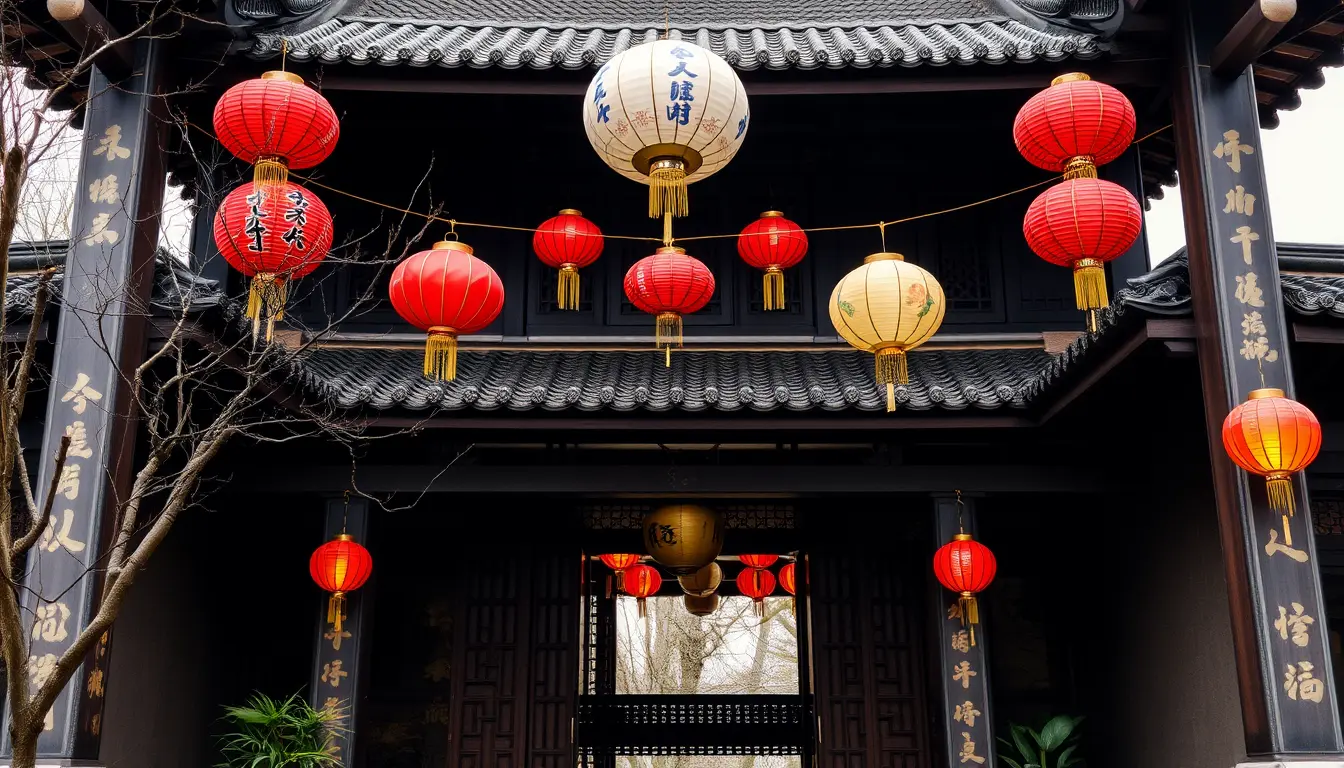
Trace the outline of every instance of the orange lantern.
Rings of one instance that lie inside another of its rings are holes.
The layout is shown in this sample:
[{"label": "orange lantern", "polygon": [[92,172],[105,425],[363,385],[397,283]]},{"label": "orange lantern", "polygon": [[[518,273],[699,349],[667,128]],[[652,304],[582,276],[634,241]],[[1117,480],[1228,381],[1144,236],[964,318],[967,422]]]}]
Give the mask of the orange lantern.
[{"label": "orange lantern", "polygon": [[615,586],[617,590],[623,590],[623,578],[625,570],[639,563],[640,556],[636,554],[603,554],[598,556],[602,563],[615,572]]},{"label": "orange lantern", "polygon": [[1285,545],[1292,545],[1288,517],[1294,514],[1294,500],[1292,474],[1303,470],[1317,457],[1322,443],[1322,431],[1318,420],[1306,406],[1286,397],[1282,389],[1262,388],[1250,392],[1247,401],[1234,408],[1225,419],[1222,429],[1223,444],[1230,458],[1243,470],[1266,477],[1270,507],[1284,517]]},{"label": "orange lantern", "polygon": [[760,569],[768,568],[778,561],[778,555],[770,554],[744,554],[739,556],[740,563],[749,568]]},{"label": "orange lantern", "polygon": [[342,621],[346,618],[345,603],[346,594],[363,586],[372,573],[372,559],[368,550],[353,540],[352,536],[342,533],[333,540],[322,545],[310,557],[310,576],[324,590],[332,593],[329,603],[327,620],[338,635],[342,630]]},{"label": "orange lantern", "polygon": [[662,581],[661,573],[651,566],[641,564],[632,566],[624,571],[624,587],[627,594],[637,599],[638,613],[640,619],[646,617],[646,598],[657,593],[661,587]]},{"label": "orange lantern", "polygon": [[780,586],[791,595],[796,595],[796,563],[791,562],[783,566],[779,572],[778,579]]},{"label": "orange lantern", "polygon": [[736,582],[739,591],[742,595],[752,598],[758,616],[765,616],[764,598],[772,594],[776,585],[776,579],[770,571],[756,568],[744,568],[737,577]]}]

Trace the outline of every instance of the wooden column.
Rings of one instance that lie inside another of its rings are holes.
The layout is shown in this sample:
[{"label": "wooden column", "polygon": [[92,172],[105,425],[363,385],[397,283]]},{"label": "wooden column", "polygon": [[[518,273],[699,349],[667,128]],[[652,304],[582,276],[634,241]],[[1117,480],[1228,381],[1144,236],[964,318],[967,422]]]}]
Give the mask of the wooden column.
[{"label": "wooden column", "polygon": [[1258,388],[1275,387],[1293,393],[1287,334],[1265,180],[1253,78],[1249,68],[1227,79],[1214,75],[1209,67],[1213,50],[1236,19],[1219,0],[1190,0],[1177,15],[1178,54],[1174,70],[1175,124],[1209,446],[1225,568],[1247,752],[1256,758],[1341,756],[1343,750],[1306,486],[1296,483],[1298,516],[1286,519],[1268,508],[1264,481],[1238,470],[1226,456],[1221,443],[1221,424],[1229,410]]},{"label": "wooden column", "polygon": [[[146,321],[142,314],[151,286],[164,174],[162,162],[163,104],[155,94],[159,81],[161,43],[150,38],[137,44],[135,75],[116,85],[96,66],[91,73],[71,234],[36,488],[48,489],[57,470],[56,458],[64,437],[70,438],[48,527],[29,558],[24,601],[24,613],[38,617],[30,641],[32,688],[45,681],[57,659],[87,625],[98,604],[102,581],[95,570],[110,538],[119,500],[127,497],[133,472],[136,413],[122,371],[144,359]],[[97,760],[110,649],[110,631],[97,643],[49,713],[38,746],[39,763]],[[4,761],[13,754],[6,723],[0,753]]]},{"label": "wooden column", "polygon": [[[957,595],[946,590],[933,579],[936,595],[933,602],[939,641],[938,665],[941,693],[941,718],[948,766],[984,766],[990,768],[997,765],[991,706],[986,631],[983,622],[972,627],[962,621]],[[964,498],[960,506],[956,497],[939,495],[934,498],[934,548],[944,545],[960,532],[975,534],[974,499]]]},{"label": "wooden column", "polygon": [[[350,766],[358,762],[357,743],[362,705],[368,689],[368,654],[371,642],[373,581],[377,576],[376,563],[374,575],[364,587],[346,595],[346,615],[339,634],[328,621],[328,595],[321,598],[316,625],[314,663],[309,686],[309,702],[316,708],[341,708],[343,715],[334,743],[343,765]],[[367,499],[350,498],[348,502],[342,497],[327,500],[322,537],[314,546],[331,540],[342,532],[350,534],[356,542],[368,547],[369,507]]]}]

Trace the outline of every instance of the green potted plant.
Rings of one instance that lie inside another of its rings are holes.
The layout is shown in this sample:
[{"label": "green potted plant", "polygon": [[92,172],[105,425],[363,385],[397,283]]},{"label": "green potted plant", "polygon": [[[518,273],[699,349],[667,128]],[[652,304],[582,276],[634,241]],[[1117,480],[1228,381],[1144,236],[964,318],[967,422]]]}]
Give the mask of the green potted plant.
[{"label": "green potted plant", "polygon": [[222,719],[231,729],[220,738],[221,761],[216,768],[339,768],[343,763],[334,752],[333,738],[341,729],[339,724],[344,713],[340,708],[315,709],[297,693],[281,701],[259,693],[251,697],[244,707],[226,707]]},{"label": "green potted plant", "polygon": [[1084,718],[1061,715],[1048,721],[1038,732],[1028,727],[1017,724],[1010,724],[1011,741],[1001,737],[997,740],[1004,744],[999,757],[1011,768],[1068,768],[1075,765],[1081,765],[1083,761],[1074,754],[1080,739],[1077,727]]}]

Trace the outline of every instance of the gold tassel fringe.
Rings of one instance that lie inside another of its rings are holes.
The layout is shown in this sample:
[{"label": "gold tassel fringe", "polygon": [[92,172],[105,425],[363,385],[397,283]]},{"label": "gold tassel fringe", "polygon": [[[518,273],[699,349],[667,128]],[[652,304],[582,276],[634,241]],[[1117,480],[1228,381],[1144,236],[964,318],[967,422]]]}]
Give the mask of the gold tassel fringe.
[{"label": "gold tassel fringe", "polygon": [[256,187],[281,186],[288,182],[288,168],[284,161],[277,157],[266,156],[258,158],[254,166],[253,182]]},{"label": "gold tassel fringe", "polygon": [[682,317],[677,312],[664,312],[657,315],[656,326],[656,346],[665,350],[665,366],[670,367],[670,354],[673,347],[681,348],[683,344]]},{"label": "gold tassel fringe", "polygon": [[641,619],[647,619],[647,610],[645,598],[637,598],[638,617]]},{"label": "gold tassel fringe", "polygon": [[1093,310],[1109,307],[1109,301],[1105,275],[1104,263],[1096,259],[1081,259],[1074,263],[1074,277],[1077,308],[1081,310]]},{"label": "gold tassel fringe", "polygon": [[876,350],[875,355],[875,373],[878,384],[886,384],[887,394],[887,412],[894,412],[896,408],[894,389],[896,384],[908,384],[909,379],[906,355],[904,349],[899,347],[887,347]]},{"label": "gold tassel fringe", "polygon": [[266,330],[265,339],[268,343],[272,340],[275,322],[284,318],[283,312],[287,299],[287,280],[274,273],[259,273],[253,276],[250,287],[247,307],[245,315],[252,323],[253,344],[259,339],[261,325],[265,322]]},{"label": "gold tassel fringe", "polygon": [[778,267],[768,267],[763,276],[763,309],[768,311],[785,309],[784,296],[784,275]]},{"label": "gold tassel fringe", "polygon": [[346,609],[346,601],[344,593],[339,591],[333,593],[329,601],[327,622],[332,625],[335,632],[338,636],[342,631],[342,622],[346,617],[345,613]]},{"label": "gold tassel fringe", "polygon": [[1067,165],[1064,174],[1064,180],[1069,180],[1081,178],[1089,178],[1094,179],[1098,178],[1097,170],[1094,158],[1090,156],[1079,156],[1071,159]]},{"label": "gold tassel fringe", "polygon": [[436,326],[430,328],[426,343],[423,373],[425,377],[440,381],[451,381],[455,379],[457,364],[457,343],[456,330],[444,327]]},{"label": "gold tassel fringe", "polygon": [[614,575],[615,586],[616,592],[624,592],[625,588],[624,581],[624,570],[616,571]]},{"label": "gold tassel fringe", "polygon": [[688,192],[684,165],[677,163],[656,164],[649,172],[649,218],[660,218],[667,212],[676,217],[686,217],[689,211]]},{"label": "gold tassel fringe", "polygon": [[1277,512],[1291,516],[1295,514],[1293,483],[1290,476],[1285,474],[1274,474],[1268,476],[1267,481],[1268,498],[1271,509]]},{"label": "gold tassel fringe", "polygon": [[579,306],[580,276],[576,264],[563,264],[559,270],[557,289],[557,305],[560,310],[577,310]]},{"label": "gold tassel fringe", "polygon": [[964,624],[970,625],[970,644],[975,647],[975,625],[979,624],[978,607],[978,602],[973,593],[962,592],[959,601]]},{"label": "gold tassel fringe", "polygon": [[764,619],[766,615],[766,606],[763,599],[756,599],[754,602],[755,613],[759,618]]}]

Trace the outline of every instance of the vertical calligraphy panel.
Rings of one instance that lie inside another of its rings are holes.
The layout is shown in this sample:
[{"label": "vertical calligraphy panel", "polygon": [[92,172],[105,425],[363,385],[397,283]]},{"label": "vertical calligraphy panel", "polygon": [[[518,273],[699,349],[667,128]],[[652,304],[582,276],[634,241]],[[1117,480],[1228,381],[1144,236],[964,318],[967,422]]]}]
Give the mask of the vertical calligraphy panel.
[{"label": "vertical calligraphy panel", "polygon": [[[1312,529],[1307,515],[1281,516],[1269,508],[1263,482],[1249,477],[1230,462],[1221,445],[1221,424],[1228,411],[1255,390],[1267,387],[1293,392],[1281,290],[1264,175],[1253,78],[1250,68],[1231,80],[1214,76],[1208,65],[1212,50],[1228,27],[1227,5],[1213,0],[1189,0],[1180,13],[1179,51],[1175,71],[1176,127],[1201,372],[1224,560],[1227,577],[1247,747],[1249,755],[1336,754],[1343,752]],[[1298,480],[1298,509],[1308,509],[1305,484]]]},{"label": "vertical calligraphy panel", "polygon": [[[138,42],[136,75],[114,86],[97,67],[91,76],[76,197],[37,488],[48,488],[57,477],[57,493],[46,530],[30,556],[24,610],[37,618],[30,639],[30,684],[34,689],[48,679],[57,661],[87,625],[96,607],[103,582],[92,568],[105,549],[118,501],[126,498],[133,467],[134,410],[123,384],[122,365],[135,365],[143,354],[145,318],[140,314],[150,289],[164,176],[161,157],[162,105],[155,95],[160,67],[160,41],[148,39]],[[104,633],[50,711],[38,743],[39,758],[97,759],[111,638]],[[66,436],[70,442],[64,463],[57,467],[57,454]],[[0,753],[13,754],[6,726]]]}]

